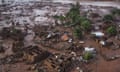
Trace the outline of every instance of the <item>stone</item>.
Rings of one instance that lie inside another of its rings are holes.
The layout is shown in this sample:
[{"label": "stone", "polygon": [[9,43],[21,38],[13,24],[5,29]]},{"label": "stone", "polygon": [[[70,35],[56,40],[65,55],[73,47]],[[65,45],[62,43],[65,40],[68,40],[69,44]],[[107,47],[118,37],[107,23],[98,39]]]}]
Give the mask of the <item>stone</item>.
[{"label": "stone", "polygon": [[35,70],[37,66],[37,64],[34,64],[31,68],[31,70]]},{"label": "stone", "polygon": [[84,44],[86,42],[82,41],[79,41],[80,44]]},{"label": "stone", "polygon": [[73,39],[72,38],[67,41],[70,43],[72,43]]}]

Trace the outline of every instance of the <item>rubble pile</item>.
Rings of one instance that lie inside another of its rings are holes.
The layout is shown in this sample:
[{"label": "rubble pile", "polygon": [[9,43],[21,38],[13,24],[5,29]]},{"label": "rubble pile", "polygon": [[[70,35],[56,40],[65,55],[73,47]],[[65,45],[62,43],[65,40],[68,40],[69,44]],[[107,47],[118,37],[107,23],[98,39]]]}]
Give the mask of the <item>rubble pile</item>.
[{"label": "rubble pile", "polygon": [[30,46],[26,48],[24,48],[24,52],[22,53],[24,53],[23,58],[26,62],[27,63],[34,63],[39,62],[45,59],[51,55],[52,54],[46,51],[40,50],[40,48],[36,46]]},{"label": "rubble pile", "polygon": [[[65,54],[55,54],[51,56],[46,60],[44,61],[46,68],[51,68],[47,70],[50,70],[50,72],[53,71],[63,72],[67,72],[71,70],[77,66],[77,64],[79,61],[73,58],[72,55],[68,54],[63,55]],[[68,55],[68,56],[67,57],[67,55]]]},{"label": "rubble pile", "polygon": [[10,39],[17,40],[22,40],[20,41],[24,40],[25,32],[24,34],[21,30],[17,29],[10,27],[12,28],[8,28],[4,27],[1,31],[0,34],[3,39],[12,38]]}]

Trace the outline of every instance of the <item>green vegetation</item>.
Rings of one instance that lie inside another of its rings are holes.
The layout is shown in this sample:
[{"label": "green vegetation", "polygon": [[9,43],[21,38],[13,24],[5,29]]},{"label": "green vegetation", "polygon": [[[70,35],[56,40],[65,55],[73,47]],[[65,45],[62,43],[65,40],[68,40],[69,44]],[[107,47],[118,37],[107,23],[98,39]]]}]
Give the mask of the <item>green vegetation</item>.
[{"label": "green vegetation", "polygon": [[[82,30],[87,32],[87,31],[91,29],[91,24],[89,20],[87,18],[80,15],[80,9],[79,11],[80,7],[79,3],[75,4],[77,5],[72,5],[72,7],[66,15],[65,17],[63,16],[54,16],[54,18],[59,19],[64,25],[68,27],[68,26],[73,27],[74,27],[74,29],[73,33],[76,38],[81,38],[83,34]],[[63,23],[63,21],[64,21],[64,22]]]},{"label": "green vegetation", "polygon": [[107,33],[112,36],[117,34],[117,30],[116,30],[115,26],[111,26],[107,29]]},{"label": "green vegetation", "polygon": [[72,7],[66,15],[65,17],[61,15],[62,16],[59,16],[55,15],[54,18],[57,19],[59,19],[63,24],[63,20],[65,22],[64,25],[70,26],[74,26],[80,23],[80,11],[79,10],[80,6],[78,2],[76,5],[72,5]]},{"label": "green vegetation", "polygon": [[72,26],[80,23],[80,17],[79,4],[75,4],[77,5],[72,5],[72,7],[66,15],[67,20],[68,19],[70,27],[72,24]]},{"label": "green vegetation", "polygon": [[62,21],[65,20],[65,17],[61,15],[60,16],[54,15],[56,16],[52,16],[56,19],[58,19]]},{"label": "green vegetation", "polygon": [[84,61],[85,60],[89,60],[93,57],[92,53],[88,52],[86,52],[83,56]]},{"label": "green vegetation", "polygon": [[91,29],[91,25],[90,21],[86,20],[85,20],[81,23],[81,27],[84,28],[82,29],[87,31]]},{"label": "green vegetation", "polygon": [[74,30],[74,36],[79,39],[83,37],[83,34],[80,28],[79,27],[75,27]]},{"label": "green vegetation", "polygon": [[112,14],[107,14],[109,15],[105,15],[103,18],[103,21],[107,22],[111,22],[115,19],[114,18]]},{"label": "green vegetation", "polygon": [[72,18],[72,19],[76,18],[76,16],[80,15],[79,9],[80,8],[75,5],[72,6],[72,7],[66,15],[68,18]]},{"label": "green vegetation", "polygon": [[61,15],[62,16],[54,16],[55,19],[57,19],[61,20],[62,24],[64,20],[65,21],[64,25],[69,26],[74,26],[74,27],[79,25],[80,26],[82,22],[84,24],[85,23],[84,27],[83,25],[84,29],[89,29],[91,25],[90,24],[89,20],[85,17],[82,17],[80,14],[80,9],[79,11],[80,6],[78,2],[76,5],[72,5],[72,7],[66,15],[65,17]]},{"label": "green vegetation", "polygon": [[120,9],[115,8],[110,12],[114,15],[117,15],[115,14],[120,15]]}]

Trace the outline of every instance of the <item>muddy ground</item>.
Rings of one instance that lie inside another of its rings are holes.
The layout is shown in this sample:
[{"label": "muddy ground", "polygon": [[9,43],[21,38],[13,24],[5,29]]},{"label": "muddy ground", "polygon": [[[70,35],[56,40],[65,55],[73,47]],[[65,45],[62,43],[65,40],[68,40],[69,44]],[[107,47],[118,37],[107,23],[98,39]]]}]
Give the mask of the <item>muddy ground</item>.
[{"label": "muddy ground", "polygon": [[[116,55],[120,55],[120,49],[113,50],[109,48],[105,47],[102,47],[101,49],[101,45],[91,38],[90,34],[85,34],[84,37],[85,37],[83,41],[86,42],[82,44],[78,41],[82,41],[77,39],[73,36],[73,28],[71,27],[66,27],[63,25],[59,24],[55,24],[54,18],[50,15],[55,13],[59,14],[63,14],[69,11],[70,7],[72,7],[68,4],[66,4],[64,5],[59,3],[54,4],[38,3],[34,3],[36,4],[24,5],[17,5],[9,7],[10,6],[2,7],[0,9],[1,9],[0,14],[1,15],[0,20],[0,29],[1,29],[5,27],[15,28],[11,26],[14,26],[22,31],[23,29],[23,33],[27,33],[27,35],[25,35],[23,40],[24,46],[20,46],[19,50],[15,50],[19,52],[20,51],[23,53],[29,54],[29,52],[34,54],[34,51],[40,55],[39,50],[42,52],[46,51],[48,52],[50,56],[41,61],[36,63],[29,64],[27,63],[33,61],[28,59],[28,61],[24,59],[24,56],[19,58],[13,57],[15,58],[11,58],[12,55],[15,55],[15,57],[17,53],[12,51],[13,45],[13,44],[17,43],[19,38],[17,38],[13,36],[9,38],[7,38],[2,41],[5,48],[5,52],[4,53],[0,53],[0,72],[60,72],[53,69],[55,68],[51,68],[49,60],[53,58],[54,59],[54,55],[56,54],[61,55],[66,58],[73,55],[69,54],[73,51],[78,55],[78,57],[83,54],[83,49],[81,48],[82,49],[79,48],[81,45],[84,47],[91,46],[95,48],[97,52],[96,58],[90,61],[90,63],[79,62],[75,64],[73,68],[70,72],[81,72],[76,69],[78,67],[83,70],[86,70],[83,72],[120,72],[120,68],[119,70],[120,64],[120,58],[110,61],[106,61],[108,60],[104,59],[103,55],[113,56]],[[101,15],[109,14],[109,11],[113,8],[111,7],[105,7],[87,6],[82,6],[81,8],[82,14],[85,11],[93,9],[93,10]],[[62,39],[62,37],[66,31],[68,35],[68,39],[72,38],[73,39],[72,43],[76,45],[72,48],[73,49],[69,48],[72,44],[67,41],[66,42],[67,38],[65,35]],[[56,33],[56,35],[49,39],[46,39],[47,35],[50,35],[48,34],[52,32]],[[112,41],[120,45],[120,40],[119,40],[114,37],[110,37],[111,40],[112,38]],[[33,53],[31,49],[29,51],[29,46],[33,45],[31,46],[36,46],[39,48],[35,50],[33,51]],[[45,67],[46,70],[48,69],[48,71],[37,71],[36,70],[36,69],[40,67],[40,68]],[[93,25],[98,24],[96,21]],[[16,25],[15,25],[11,22],[15,22]],[[66,62],[64,63],[67,63],[67,61],[65,60]],[[36,64],[38,64],[37,66],[36,68]],[[13,62],[16,61],[17,59],[17,62]],[[13,25],[10,24],[12,23]],[[20,49],[22,48],[23,50]],[[37,50],[38,52],[35,51]],[[52,61],[55,62],[54,60]],[[78,49],[77,48],[78,45]]]}]

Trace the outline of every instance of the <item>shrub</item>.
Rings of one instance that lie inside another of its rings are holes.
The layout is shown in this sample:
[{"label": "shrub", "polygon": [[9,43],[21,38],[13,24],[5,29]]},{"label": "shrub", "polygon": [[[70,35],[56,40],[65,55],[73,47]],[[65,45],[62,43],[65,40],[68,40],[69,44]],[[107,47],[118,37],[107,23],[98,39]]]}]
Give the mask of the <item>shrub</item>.
[{"label": "shrub", "polygon": [[87,31],[91,29],[91,25],[90,21],[86,20],[85,19],[82,23],[81,21],[81,26],[83,29],[83,30]]},{"label": "shrub", "polygon": [[81,27],[75,27],[74,29],[74,33],[75,37],[80,39],[81,38],[83,37],[83,34],[80,28]]},{"label": "shrub", "polygon": [[79,9],[80,5],[77,3],[76,5],[72,5],[72,7],[66,15],[66,18],[69,19],[70,23],[70,25],[75,25],[79,23],[80,21],[80,13]]},{"label": "shrub", "polygon": [[114,20],[113,15],[111,14],[107,14],[109,15],[105,15],[103,18],[103,21],[108,22],[110,22]]},{"label": "shrub", "polygon": [[110,12],[114,15],[117,15],[115,14],[120,15],[120,9],[115,8]]},{"label": "shrub", "polygon": [[88,52],[86,52],[83,56],[84,61],[85,60],[89,60],[93,57],[92,53]]},{"label": "shrub", "polygon": [[107,29],[107,33],[110,35],[116,35],[117,34],[117,30],[116,30],[115,26],[111,26]]},{"label": "shrub", "polygon": [[58,19],[62,21],[65,20],[65,17],[61,15],[59,16],[55,15],[54,17],[53,15],[53,18]]}]

